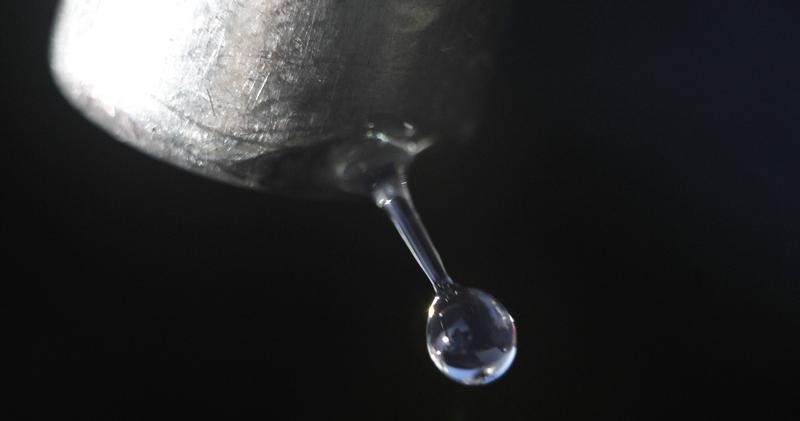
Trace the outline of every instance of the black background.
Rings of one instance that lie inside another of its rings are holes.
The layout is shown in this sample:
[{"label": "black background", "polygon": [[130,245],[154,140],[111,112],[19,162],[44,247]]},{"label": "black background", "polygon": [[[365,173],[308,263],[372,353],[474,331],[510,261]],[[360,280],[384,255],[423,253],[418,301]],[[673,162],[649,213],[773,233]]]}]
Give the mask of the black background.
[{"label": "black background", "polygon": [[4,375],[21,397],[9,397],[15,418],[43,417],[52,410],[66,418],[149,419],[157,415],[185,418],[201,415],[300,418],[314,411],[327,418],[436,419],[710,418],[797,419],[800,394],[799,184],[800,180],[800,2],[754,1],[593,2],[589,1],[517,1],[481,135],[468,147],[443,146],[426,153],[414,167],[411,180],[417,205],[454,278],[490,291],[509,307],[518,324],[520,353],[504,379],[484,388],[465,388],[442,378],[427,358],[423,330],[431,290],[386,218],[367,202],[309,202],[250,192],[202,179],[156,161],[109,138],[67,106],[50,81],[45,54],[54,1],[4,2],[3,115],[2,244],[6,287],[23,286],[23,292],[2,294],[9,325],[3,348],[20,351],[23,358],[5,361],[23,374],[20,382]]}]

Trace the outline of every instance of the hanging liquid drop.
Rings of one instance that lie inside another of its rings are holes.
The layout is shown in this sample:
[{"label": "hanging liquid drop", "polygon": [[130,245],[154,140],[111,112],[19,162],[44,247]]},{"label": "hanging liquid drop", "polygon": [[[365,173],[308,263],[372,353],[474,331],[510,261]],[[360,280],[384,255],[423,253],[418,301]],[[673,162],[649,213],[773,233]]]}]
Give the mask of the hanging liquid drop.
[{"label": "hanging liquid drop", "polygon": [[436,367],[449,378],[462,384],[473,385],[487,384],[501,377],[511,365],[517,352],[517,332],[510,314],[496,299],[482,291],[457,285],[449,276],[413,204],[406,179],[406,172],[414,157],[433,142],[434,137],[410,123],[388,116],[374,116],[366,126],[360,141],[344,143],[331,153],[331,165],[338,188],[352,193],[371,195],[376,205],[385,211],[432,285],[436,296],[428,310],[427,337],[428,352]]},{"label": "hanging liquid drop", "polygon": [[427,345],[429,354],[435,365],[444,373],[453,380],[470,385],[486,384],[502,376],[511,365],[516,354],[516,331],[513,319],[504,307],[487,293],[474,288],[457,288],[444,295],[437,295],[428,311],[427,332]]},{"label": "hanging liquid drop", "polygon": [[370,194],[377,206],[385,210],[414,257],[432,284],[436,295],[429,309],[426,332],[428,352],[436,367],[451,380],[467,385],[480,385],[489,383],[501,377],[510,367],[516,354],[516,330],[513,319],[503,305],[483,291],[458,285],[449,276],[413,205],[406,179],[406,171],[415,155],[430,145],[431,139],[411,124],[385,116],[373,119],[366,127],[363,142],[346,145],[335,153],[333,166],[340,188],[355,193]]},{"label": "hanging liquid drop", "polygon": [[477,289],[463,287],[453,282],[445,270],[442,262],[412,204],[405,181],[396,181],[377,186],[375,194],[377,205],[386,210],[395,226],[433,285],[436,295],[429,309],[426,332],[428,352],[436,367],[449,378],[462,384],[479,385],[490,383],[503,375],[511,365],[516,354],[516,330],[513,319],[504,306],[488,294]]}]

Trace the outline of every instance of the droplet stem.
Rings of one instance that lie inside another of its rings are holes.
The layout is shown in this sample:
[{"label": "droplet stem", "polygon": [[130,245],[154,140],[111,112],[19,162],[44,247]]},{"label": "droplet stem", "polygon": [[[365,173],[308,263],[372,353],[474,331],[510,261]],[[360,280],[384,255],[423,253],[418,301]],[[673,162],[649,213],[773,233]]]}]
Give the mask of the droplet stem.
[{"label": "droplet stem", "polygon": [[416,211],[410,195],[404,170],[398,169],[395,173],[375,183],[373,190],[373,198],[377,206],[384,209],[416,260],[430,281],[437,295],[443,295],[452,289],[455,285],[447,273],[440,257]]}]

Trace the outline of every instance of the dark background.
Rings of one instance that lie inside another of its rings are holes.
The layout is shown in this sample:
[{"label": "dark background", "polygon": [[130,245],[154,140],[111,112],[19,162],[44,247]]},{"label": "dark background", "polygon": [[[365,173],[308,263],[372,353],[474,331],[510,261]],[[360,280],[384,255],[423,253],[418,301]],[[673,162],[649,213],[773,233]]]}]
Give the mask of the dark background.
[{"label": "dark background", "polygon": [[15,418],[37,418],[52,410],[66,418],[139,419],[247,414],[266,419],[286,411],[288,419],[319,412],[328,418],[439,419],[708,418],[796,419],[800,414],[800,279],[798,275],[800,186],[800,3],[760,1],[591,2],[587,1],[518,1],[503,51],[498,79],[479,138],[468,147],[442,146],[421,157],[411,177],[416,202],[455,279],[490,291],[509,307],[518,324],[520,349],[515,365],[503,379],[485,388],[464,388],[444,379],[427,359],[423,329],[431,289],[385,217],[367,202],[335,203],[303,201],[245,191],[196,177],[154,160],[111,139],[67,106],[50,81],[45,57],[54,1],[3,2],[3,157],[2,222],[4,285],[24,290],[3,295],[9,329],[2,345],[23,355],[6,361],[22,372],[21,382],[5,377],[19,394],[8,398]]}]

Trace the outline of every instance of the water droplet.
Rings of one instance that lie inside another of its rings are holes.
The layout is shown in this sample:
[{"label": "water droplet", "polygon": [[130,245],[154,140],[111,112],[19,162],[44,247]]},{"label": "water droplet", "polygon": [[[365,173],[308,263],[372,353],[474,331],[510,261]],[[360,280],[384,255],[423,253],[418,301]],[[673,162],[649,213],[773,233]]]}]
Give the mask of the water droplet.
[{"label": "water droplet", "polygon": [[516,331],[513,319],[505,308],[490,295],[476,289],[455,286],[448,291],[436,296],[428,311],[427,334],[427,344],[429,355],[439,370],[452,380],[469,385],[480,385],[490,383],[503,375],[511,365],[516,353]]},{"label": "water droplet", "polygon": [[365,144],[344,153],[337,170],[337,177],[344,187],[358,191],[352,187],[368,186],[376,205],[385,210],[414,257],[433,286],[436,296],[429,309],[427,327],[427,347],[434,364],[449,378],[463,384],[474,385],[487,384],[501,377],[510,367],[516,354],[516,331],[513,319],[505,308],[490,295],[477,289],[462,287],[453,282],[414,207],[406,180],[406,170],[415,154],[428,144],[419,141],[417,130],[413,125],[398,119],[374,119],[366,127]]}]

